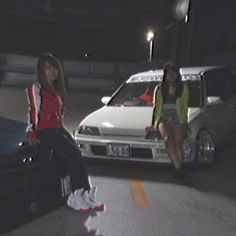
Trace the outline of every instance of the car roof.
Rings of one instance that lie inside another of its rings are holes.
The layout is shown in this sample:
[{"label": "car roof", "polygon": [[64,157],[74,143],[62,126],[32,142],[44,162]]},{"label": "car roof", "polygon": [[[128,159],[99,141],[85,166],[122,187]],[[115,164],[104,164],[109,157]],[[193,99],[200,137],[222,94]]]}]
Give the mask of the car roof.
[{"label": "car roof", "polygon": [[224,66],[203,66],[199,67],[186,67],[180,68],[180,71],[181,75],[196,74],[200,75],[208,71],[218,69],[220,68],[224,68]]},{"label": "car roof", "polygon": [[[158,80],[162,78],[164,71],[163,73],[163,69],[159,69],[157,70],[152,70],[134,74],[130,76],[130,77],[127,81],[127,83],[137,81],[135,80],[140,79],[140,83],[142,81],[146,81],[145,77],[148,80],[153,80],[150,78],[157,78],[154,80]],[[225,68],[222,66],[200,66],[196,67],[184,67],[180,68],[180,74],[184,76],[185,75],[200,75],[208,71],[217,69],[221,68]]]}]

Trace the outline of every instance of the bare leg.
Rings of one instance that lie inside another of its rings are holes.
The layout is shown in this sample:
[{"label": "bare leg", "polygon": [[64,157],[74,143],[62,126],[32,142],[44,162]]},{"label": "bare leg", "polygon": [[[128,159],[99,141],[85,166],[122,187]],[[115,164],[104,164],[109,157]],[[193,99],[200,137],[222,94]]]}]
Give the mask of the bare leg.
[{"label": "bare leg", "polygon": [[173,127],[174,137],[176,146],[176,150],[178,158],[180,164],[181,166],[184,162],[184,151],[183,147],[184,143],[184,140],[186,136],[186,128],[184,124],[183,124],[177,123],[179,124],[174,124]]},{"label": "bare leg", "polygon": [[175,171],[175,178],[182,184],[191,184],[192,181],[191,178],[186,171],[183,165],[184,163],[184,147],[183,149],[184,140],[186,137],[186,126],[183,124],[174,124],[173,127],[174,138],[175,140],[177,157],[179,162],[179,168],[176,168]]},{"label": "bare leg", "polygon": [[159,124],[159,131],[161,135],[165,141],[168,153],[169,153],[171,160],[172,161],[175,168],[176,169],[180,168],[181,164],[179,160],[178,155],[176,148],[175,138],[173,130],[173,125],[169,123],[165,123],[163,122]]}]

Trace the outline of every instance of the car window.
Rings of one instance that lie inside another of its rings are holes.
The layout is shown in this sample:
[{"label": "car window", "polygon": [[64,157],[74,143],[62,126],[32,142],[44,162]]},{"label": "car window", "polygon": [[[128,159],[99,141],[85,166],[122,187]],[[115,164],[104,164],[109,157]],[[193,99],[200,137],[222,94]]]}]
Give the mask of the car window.
[{"label": "car window", "polygon": [[138,82],[126,83],[122,86],[109,103],[108,105],[111,106],[152,106],[153,104],[153,95],[155,87],[158,85],[159,81],[148,81],[146,82]]},{"label": "car window", "polygon": [[202,81],[202,77],[200,75],[196,74],[184,74],[186,75],[182,75],[182,81],[186,82],[189,88],[189,107],[201,107],[202,105],[203,95],[202,91],[203,91]]},{"label": "car window", "polygon": [[230,97],[235,94],[236,94],[236,79],[234,75],[228,70],[224,68],[225,69],[219,69],[211,71],[205,73],[206,83],[206,90],[207,96],[217,96],[223,99]]},{"label": "car window", "polygon": [[201,80],[188,80],[187,82],[189,89],[189,107],[201,107],[202,103],[202,87]]},{"label": "car window", "polygon": [[232,74],[234,73],[228,72],[227,77],[227,83],[225,89],[226,97],[232,97],[230,96],[236,95],[236,75]]},{"label": "car window", "polygon": [[[109,103],[108,106],[141,106],[145,107],[154,105],[153,104],[153,95],[155,87],[161,82],[159,81],[144,81],[140,82],[134,82],[124,83],[123,85],[113,97]],[[187,75],[182,79],[188,84],[190,92],[189,105],[189,107],[199,107],[201,106],[202,88],[201,81],[200,77],[198,77],[191,75]]]}]

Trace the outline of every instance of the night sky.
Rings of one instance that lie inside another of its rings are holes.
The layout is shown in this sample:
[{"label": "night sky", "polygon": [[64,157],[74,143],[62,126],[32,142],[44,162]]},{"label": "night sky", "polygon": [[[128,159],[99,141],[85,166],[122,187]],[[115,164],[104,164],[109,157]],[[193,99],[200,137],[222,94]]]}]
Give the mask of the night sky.
[{"label": "night sky", "polygon": [[[61,58],[96,61],[146,61],[148,56],[149,44],[146,39],[146,34],[149,29],[156,31],[156,37],[154,40],[154,57],[166,59],[173,36],[174,29],[178,26],[180,41],[185,37],[185,23],[174,18],[172,12],[173,0],[65,0],[39,0],[35,1],[29,0],[1,0],[0,25],[0,30],[1,34],[0,45],[0,51],[4,52],[17,53],[29,55],[37,55],[43,51],[51,51]],[[201,56],[236,52],[236,48],[235,44],[236,38],[236,15],[235,0],[218,1],[216,0],[192,0],[190,7],[190,20],[194,20],[194,27],[192,31],[192,54],[197,57]],[[181,52],[181,41],[178,46]]]}]

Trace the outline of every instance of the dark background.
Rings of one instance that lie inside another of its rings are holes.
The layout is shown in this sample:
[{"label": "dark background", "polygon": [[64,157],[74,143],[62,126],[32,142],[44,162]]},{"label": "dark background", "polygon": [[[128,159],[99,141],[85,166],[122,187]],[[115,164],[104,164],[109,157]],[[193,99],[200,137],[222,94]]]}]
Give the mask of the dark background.
[{"label": "dark background", "polygon": [[50,51],[64,59],[88,60],[102,62],[139,62],[146,61],[148,57],[149,45],[146,39],[146,33],[150,29],[155,31],[153,60],[159,60],[173,59],[184,64],[200,64],[205,58],[231,54],[236,54],[236,0],[190,0],[189,20],[186,24],[184,20],[176,20],[173,15],[173,5],[176,0],[51,0],[0,0],[0,52],[14,53],[28,55],[37,55],[44,51]]}]

